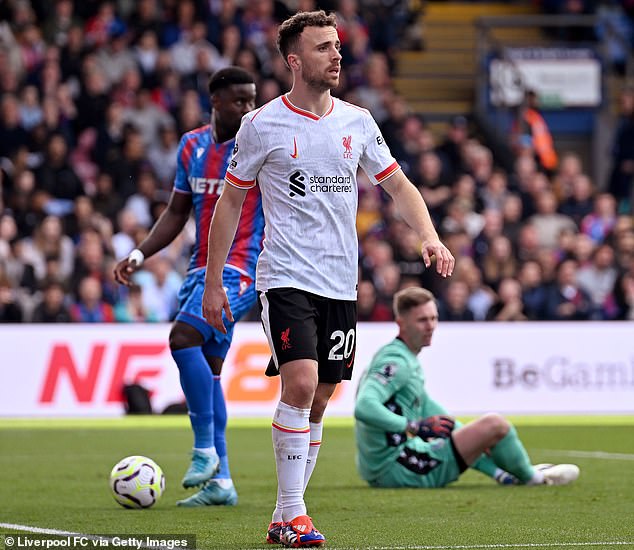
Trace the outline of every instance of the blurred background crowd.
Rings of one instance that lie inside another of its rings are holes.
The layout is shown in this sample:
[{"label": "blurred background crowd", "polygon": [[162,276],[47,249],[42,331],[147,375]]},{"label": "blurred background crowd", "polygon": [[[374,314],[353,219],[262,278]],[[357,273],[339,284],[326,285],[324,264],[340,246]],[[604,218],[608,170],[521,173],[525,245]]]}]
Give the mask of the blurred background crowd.
[{"label": "blurred background crowd", "polygon": [[[361,173],[358,224],[360,258],[359,321],[392,320],[391,299],[395,291],[409,285],[424,285],[439,296],[441,319],[452,321],[513,320],[595,320],[634,319],[634,232],[632,190],[634,167],[634,90],[623,89],[620,124],[614,129],[613,173],[607,182],[593,181],[580,155],[562,150],[552,165],[518,129],[509,135],[515,155],[512,170],[502,169],[491,150],[464,116],[452,117],[441,132],[435,131],[396,92],[392,83],[396,52],[401,48],[424,49],[424,37],[417,24],[424,4],[403,0],[335,0],[331,2],[254,0],[4,0],[0,10],[0,322],[92,322],[171,321],[195,233],[192,223],[172,245],[146,262],[130,290],[117,285],[112,278],[113,265],[139,243],[165,207],[173,184],[179,135],[209,121],[208,78],[214,71],[234,63],[257,75],[259,105],[290,89],[290,75],[275,48],[277,24],[294,11],[321,8],[337,12],[343,59],[342,83],[335,95],[370,109],[395,157],[426,199],[439,232],[458,259],[454,276],[448,282],[423,269],[417,236],[403,223],[384,194]],[[594,2],[543,2],[543,10],[591,10]],[[634,10],[634,3],[623,2],[623,14]]]}]

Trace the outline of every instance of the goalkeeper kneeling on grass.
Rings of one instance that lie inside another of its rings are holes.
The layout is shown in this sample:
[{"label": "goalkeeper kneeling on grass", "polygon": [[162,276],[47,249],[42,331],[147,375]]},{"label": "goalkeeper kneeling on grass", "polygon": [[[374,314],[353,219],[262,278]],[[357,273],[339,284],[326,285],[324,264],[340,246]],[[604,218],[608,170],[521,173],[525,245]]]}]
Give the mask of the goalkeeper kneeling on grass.
[{"label": "goalkeeper kneeling on grass", "polygon": [[444,408],[430,398],[425,389],[425,378],[417,356],[423,347],[429,346],[438,323],[438,310],[433,294],[423,288],[407,288],[394,295],[394,312],[399,331],[397,337],[378,351],[360,382],[355,405],[355,433],[357,448],[357,464],[361,477],[374,487],[442,487],[454,481],[469,467],[479,470],[502,484],[547,485],[565,485],[577,479],[580,469],[574,464],[549,464],[533,465],[514,427],[499,414],[491,413],[463,425],[451,417]]}]

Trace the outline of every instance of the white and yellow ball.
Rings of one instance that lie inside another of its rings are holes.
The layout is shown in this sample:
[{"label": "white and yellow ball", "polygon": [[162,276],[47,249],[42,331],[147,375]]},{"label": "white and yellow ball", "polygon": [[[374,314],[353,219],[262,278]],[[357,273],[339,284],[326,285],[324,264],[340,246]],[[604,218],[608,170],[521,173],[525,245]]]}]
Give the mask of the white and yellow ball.
[{"label": "white and yellow ball", "polygon": [[114,499],[125,508],[148,508],[154,505],[160,498],[165,488],[165,477],[161,468],[151,459],[144,456],[129,456],[121,460],[114,466],[110,475],[110,486]]}]

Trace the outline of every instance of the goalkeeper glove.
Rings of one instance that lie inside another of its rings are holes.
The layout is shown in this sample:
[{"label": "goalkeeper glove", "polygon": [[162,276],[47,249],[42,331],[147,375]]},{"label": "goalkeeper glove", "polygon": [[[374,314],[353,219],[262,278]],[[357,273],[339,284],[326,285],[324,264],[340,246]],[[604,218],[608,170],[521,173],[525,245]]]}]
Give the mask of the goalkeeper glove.
[{"label": "goalkeeper glove", "polygon": [[421,419],[417,421],[411,421],[408,423],[406,431],[412,435],[418,436],[425,441],[436,438],[448,438],[455,427],[455,420],[449,416],[441,415],[436,415]]}]

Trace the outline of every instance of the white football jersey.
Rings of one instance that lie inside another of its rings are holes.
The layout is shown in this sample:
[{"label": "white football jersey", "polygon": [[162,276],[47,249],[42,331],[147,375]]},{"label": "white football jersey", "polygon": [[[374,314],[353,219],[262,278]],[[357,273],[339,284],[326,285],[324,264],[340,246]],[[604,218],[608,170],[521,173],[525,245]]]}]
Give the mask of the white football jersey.
[{"label": "white football jersey", "polygon": [[300,289],[325,297],[346,300],[356,300],[358,260],[358,243],[356,229],[358,194],[356,175],[359,165],[375,185],[389,177],[400,168],[387,147],[376,123],[368,111],[333,97],[331,107],[322,117],[296,107],[283,95],[244,116],[237,136],[233,156],[226,174],[227,183],[246,189],[259,184],[265,220],[265,239],[257,267],[256,286],[258,290],[285,287]]}]

